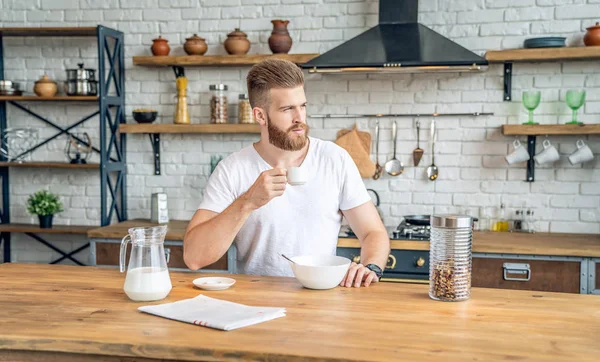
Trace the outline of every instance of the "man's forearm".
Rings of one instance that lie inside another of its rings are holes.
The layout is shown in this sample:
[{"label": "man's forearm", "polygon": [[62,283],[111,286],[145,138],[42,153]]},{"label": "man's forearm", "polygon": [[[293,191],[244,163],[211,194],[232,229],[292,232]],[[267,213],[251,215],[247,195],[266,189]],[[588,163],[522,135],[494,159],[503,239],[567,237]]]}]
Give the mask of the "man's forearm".
[{"label": "man's forearm", "polygon": [[187,231],[184,240],[184,258],[187,265],[191,270],[196,270],[216,262],[221,256],[225,254],[231,245],[235,237],[253,210],[247,201],[244,194],[222,212],[211,219],[196,226]]},{"label": "man's forearm", "polygon": [[372,231],[367,234],[361,245],[361,265],[376,264],[384,271],[390,252],[390,240],[386,231]]}]

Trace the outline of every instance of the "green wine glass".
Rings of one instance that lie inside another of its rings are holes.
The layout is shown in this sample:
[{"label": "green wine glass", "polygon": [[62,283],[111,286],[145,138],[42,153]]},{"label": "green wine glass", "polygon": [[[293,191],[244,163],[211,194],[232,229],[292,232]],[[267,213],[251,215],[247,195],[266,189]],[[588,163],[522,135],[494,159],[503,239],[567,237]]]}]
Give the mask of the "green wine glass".
[{"label": "green wine glass", "polygon": [[536,124],[540,124],[533,121],[533,111],[539,106],[541,98],[541,91],[524,91],[522,95],[522,101],[524,106],[529,112],[529,117],[528,122],[524,122],[523,124],[531,125]]},{"label": "green wine glass", "polygon": [[566,103],[572,111],[572,121],[565,123],[568,124],[584,124],[577,120],[577,110],[583,105],[585,101],[586,93],[584,90],[568,90],[566,93]]}]

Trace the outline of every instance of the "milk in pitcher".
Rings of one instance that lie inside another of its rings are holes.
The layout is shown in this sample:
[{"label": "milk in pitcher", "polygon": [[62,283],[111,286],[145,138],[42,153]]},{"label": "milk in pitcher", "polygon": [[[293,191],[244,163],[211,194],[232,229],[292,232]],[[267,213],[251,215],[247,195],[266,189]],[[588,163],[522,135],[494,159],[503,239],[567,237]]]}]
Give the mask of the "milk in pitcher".
[{"label": "milk in pitcher", "polygon": [[127,296],[134,301],[154,301],[164,299],[169,293],[172,287],[171,281],[169,276],[168,269],[164,268],[148,267],[139,267],[127,271],[124,287],[124,290]]}]

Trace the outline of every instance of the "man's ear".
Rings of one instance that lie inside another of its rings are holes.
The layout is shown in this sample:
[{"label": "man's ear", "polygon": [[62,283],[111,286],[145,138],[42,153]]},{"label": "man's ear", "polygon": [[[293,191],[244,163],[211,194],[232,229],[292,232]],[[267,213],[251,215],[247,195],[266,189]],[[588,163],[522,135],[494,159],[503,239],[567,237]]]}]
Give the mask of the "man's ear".
[{"label": "man's ear", "polygon": [[266,112],[263,108],[259,107],[254,107],[253,110],[253,114],[255,119],[259,124],[263,126],[266,125],[267,121]]}]

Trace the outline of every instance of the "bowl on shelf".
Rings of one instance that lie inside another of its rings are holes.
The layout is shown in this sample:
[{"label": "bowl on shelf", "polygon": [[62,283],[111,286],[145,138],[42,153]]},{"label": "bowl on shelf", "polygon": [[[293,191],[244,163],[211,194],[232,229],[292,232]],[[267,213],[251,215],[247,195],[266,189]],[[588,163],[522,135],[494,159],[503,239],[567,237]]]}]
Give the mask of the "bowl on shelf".
[{"label": "bowl on shelf", "polygon": [[151,123],[155,121],[157,117],[158,112],[150,109],[136,109],[132,111],[133,117],[138,123]]}]

